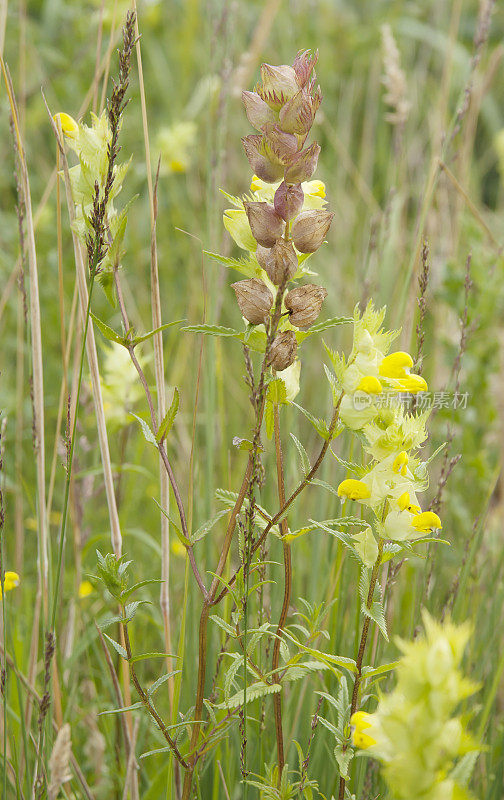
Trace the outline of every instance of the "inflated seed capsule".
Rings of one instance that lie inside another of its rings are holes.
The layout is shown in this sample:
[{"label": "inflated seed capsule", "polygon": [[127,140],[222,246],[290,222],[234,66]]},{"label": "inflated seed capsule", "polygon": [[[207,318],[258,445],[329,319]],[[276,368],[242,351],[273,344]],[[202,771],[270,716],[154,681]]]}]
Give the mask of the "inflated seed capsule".
[{"label": "inflated seed capsule", "polygon": [[273,304],[273,295],[267,287],[262,281],[255,279],[247,279],[231,284],[235,291],[237,300],[241,313],[252,325],[264,324],[268,317]]},{"label": "inflated seed capsule", "polygon": [[256,252],[256,256],[260,265],[266,272],[273,283],[277,286],[281,285],[285,281],[290,280],[295,274],[298,268],[298,259],[292,244],[281,238],[276,241],[272,248],[268,249],[259,246]]},{"label": "inflated seed capsule", "polygon": [[252,234],[258,243],[265,247],[272,247],[277,239],[282,235],[284,227],[284,221],[276,211],[273,206],[265,202],[253,201],[244,203],[244,207],[248,218]]},{"label": "inflated seed capsule", "polygon": [[291,230],[291,237],[294,244],[298,251],[305,253],[315,252],[323,242],[333,219],[334,213],[324,210],[308,210],[300,213],[293,223]]},{"label": "inflated seed capsule", "polygon": [[327,295],[327,289],[313,284],[308,284],[303,286],[297,287],[288,292],[285,298],[285,305],[290,315],[289,319],[292,324],[301,329],[306,329],[312,325],[319,316],[323,302]]},{"label": "inflated seed capsule", "polygon": [[288,368],[295,360],[297,351],[297,341],[295,335],[292,331],[286,331],[277,334],[274,339],[269,353],[268,364],[277,371],[281,371]]},{"label": "inflated seed capsule", "polygon": [[276,211],[285,221],[289,221],[299,214],[302,208],[304,199],[304,194],[300,183],[294,184],[288,184],[283,180],[275,192],[274,199],[274,207]]}]

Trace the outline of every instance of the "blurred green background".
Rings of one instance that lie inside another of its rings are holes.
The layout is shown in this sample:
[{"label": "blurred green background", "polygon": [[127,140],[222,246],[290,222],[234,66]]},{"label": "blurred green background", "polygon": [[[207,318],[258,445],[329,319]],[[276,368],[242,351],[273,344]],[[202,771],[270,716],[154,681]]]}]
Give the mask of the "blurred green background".
[{"label": "blurred green background", "polygon": [[[291,63],[298,49],[319,49],[317,73],[325,99],[312,132],[323,148],[315,177],[323,180],[335,218],[327,242],[310,263],[329,292],[324,309],[326,316],[350,315],[357,301],[388,305],[387,327],[402,326],[401,345],[415,354],[419,250],[425,236],[430,246],[430,263],[423,371],[432,391],[453,391],[457,381],[468,396],[467,408],[437,410],[430,423],[430,449],[449,439],[449,458],[461,455],[442,495],[443,535],[452,545],[435,547],[427,561],[412,559],[399,571],[387,613],[392,635],[413,636],[422,603],[438,618],[458,581],[453,617],[475,623],[466,669],[483,685],[470,709],[488,747],[477,763],[472,786],[480,799],[501,800],[504,780],[503,608],[504,592],[503,483],[500,473],[504,448],[504,355],[503,193],[499,159],[499,133],[504,127],[504,10],[496,4],[488,32],[481,23],[487,4],[475,2],[305,0],[172,2],[138,3],[152,168],[160,155],[158,243],[163,322],[181,319],[240,327],[240,316],[230,284],[237,277],[201,255],[203,248],[231,255],[235,247],[221,224],[226,201],[219,188],[238,195],[249,190],[251,174],[239,139],[251,131],[240,101],[241,89],[254,87],[260,62]],[[4,56],[11,73],[21,116],[35,212],[43,328],[48,476],[53,456],[62,371],[55,182],[55,146],[40,88],[52,112],[63,111],[86,120],[103,105],[103,75],[95,72],[112,46],[111,75],[116,70],[116,48],[127,2],[6,2]],[[66,554],[60,636],[72,644],[59,665],[65,688],[63,716],[71,722],[75,753],[99,799],[118,795],[122,766],[113,762],[115,723],[95,715],[114,703],[92,620],[110,615],[108,599],[98,590],[84,600],[77,599],[78,578],[95,570],[95,548],[111,549],[91,396],[86,383],[81,404],[72,515]],[[0,402],[4,427],[5,568],[19,571],[22,583],[12,596],[12,643],[21,673],[26,667],[36,585],[35,468],[32,446],[29,332],[23,322],[22,296],[17,283],[19,250],[13,151],[6,94],[2,86],[0,128]],[[160,575],[160,550],[157,462],[127,411],[147,412],[142,395],[128,380],[129,370],[99,343],[125,548],[138,579]],[[214,488],[237,489],[246,456],[232,447],[233,436],[248,436],[252,420],[240,345],[224,340],[207,340],[204,349],[195,442],[194,527],[218,510]],[[121,135],[122,159],[134,157],[122,194],[137,195],[129,215],[123,276],[131,317],[140,330],[150,329],[150,224],[138,73],[134,59],[129,103]],[[358,631],[355,609],[357,567],[347,560],[336,576],[337,543],[320,535],[303,537],[294,547],[294,608],[301,594],[316,603],[337,597],[327,621],[332,651],[352,656]],[[174,329],[164,335],[167,384],[180,388],[181,408],[169,447],[185,497],[201,339]],[[389,24],[398,46],[406,83],[407,119],[401,128],[386,118],[391,109],[384,100],[382,25]],[[300,403],[317,417],[329,414],[331,399],[322,369],[323,344],[314,337],[303,347]],[[287,716],[288,735],[306,745],[320,681],[316,677],[305,689],[293,685]],[[155,604],[138,613],[132,633],[141,649],[162,649],[162,621],[155,589],[145,594]],[[309,767],[329,798],[338,780],[329,740],[318,730]],[[337,517],[339,506],[332,495],[313,488],[294,512],[289,524],[295,529],[311,516]],[[191,599],[182,707],[189,708],[195,690],[197,592]],[[163,797],[166,763],[158,756],[141,763],[142,797]],[[67,325],[74,288],[74,262],[66,211],[63,207],[64,320]],[[171,568],[172,628],[178,630],[185,560],[174,543]],[[284,426],[302,439],[310,456],[317,451],[316,433],[294,408],[286,410]],[[60,444],[57,450],[51,536],[54,558],[64,479]],[[378,796],[378,777],[361,762],[353,788],[359,798]],[[230,786],[238,781],[238,732],[221,757]],[[212,570],[222,532],[218,525],[199,547],[197,556]],[[120,330],[119,314],[97,291],[94,312]],[[218,773],[209,759],[201,784],[201,797],[217,796]],[[286,479],[293,488],[300,472],[295,447],[286,441]],[[340,327],[324,335],[332,348],[349,349],[350,331]],[[319,476],[337,486],[345,472],[329,457]],[[156,747],[157,737],[143,717],[138,752]],[[393,660],[398,650],[392,643],[373,647],[378,659]],[[430,493],[434,497],[444,455],[434,462]],[[467,306],[466,342],[459,366],[461,323]],[[262,497],[263,506],[275,508],[274,481]],[[153,361],[147,346],[142,355],[153,384]],[[273,620],[278,616],[280,593],[271,589]],[[469,254],[472,286],[465,296],[466,261]],[[143,667],[147,679],[158,677],[156,662]],[[274,468],[270,446],[266,446],[265,469]],[[259,770],[258,754],[251,755],[253,767]],[[214,634],[213,660],[220,645]]]}]

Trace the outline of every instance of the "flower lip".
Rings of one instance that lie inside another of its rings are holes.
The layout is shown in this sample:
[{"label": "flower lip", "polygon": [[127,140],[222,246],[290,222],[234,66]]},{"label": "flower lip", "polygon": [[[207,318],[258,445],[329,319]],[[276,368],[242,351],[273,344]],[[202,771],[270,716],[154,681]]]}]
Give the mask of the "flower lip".
[{"label": "flower lip", "polygon": [[54,116],[55,119],[59,118],[59,119],[63,133],[69,138],[75,139],[78,135],[79,131],[79,127],[77,122],[68,114],[64,112],[60,112]]},{"label": "flower lip", "polygon": [[395,458],[392,465],[393,472],[406,476],[406,468],[409,461],[408,455],[405,451],[401,451]]},{"label": "flower lip", "polygon": [[366,749],[376,744],[376,740],[364,731],[372,727],[372,716],[366,712],[362,711],[358,711],[351,715],[350,722],[352,729],[352,740],[354,745],[362,749]]},{"label": "flower lip", "polygon": [[382,393],[382,386],[379,380],[374,376],[364,376],[360,381],[357,387],[357,391],[362,391],[368,394],[378,394]]},{"label": "flower lip", "polygon": [[337,492],[338,496],[347,498],[353,500],[360,500],[369,498],[371,495],[371,491],[367,484],[362,481],[354,479],[346,479],[339,484]]},{"label": "flower lip", "polygon": [[379,374],[384,377],[389,378],[403,378],[407,376],[407,371],[413,367],[413,359],[407,352],[399,351],[388,355],[383,358],[379,366]]},{"label": "flower lip", "polygon": [[413,516],[411,524],[414,529],[422,533],[427,533],[435,529],[441,530],[442,528],[441,520],[437,514],[431,511],[427,511]]}]

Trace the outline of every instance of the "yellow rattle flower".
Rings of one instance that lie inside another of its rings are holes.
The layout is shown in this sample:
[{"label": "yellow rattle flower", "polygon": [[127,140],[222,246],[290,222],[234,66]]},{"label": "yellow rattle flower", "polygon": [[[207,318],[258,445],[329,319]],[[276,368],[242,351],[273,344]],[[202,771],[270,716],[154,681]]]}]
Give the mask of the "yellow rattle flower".
[{"label": "yellow rattle flower", "polygon": [[359,384],[357,387],[357,391],[362,391],[369,394],[378,394],[382,393],[382,386],[380,382],[376,377],[372,376],[366,376],[361,379]]},{"label": "yellow rattle flower", "polygon": [[60,114],[55,115],[55,119],[59,118],[59,119],[63,133],[69,138],[75,139],[78,135],[79,131],[79,127],[76,121],[69,115],[63,112],[58,113]]},{"label": "yellow rattle flower", "polygon": [[431,511],[427,511],[416,515],[412,517],[411,523],[412,527],[420,533],[424,534],[428,533],[434,529],[442,529],[441,521],[438,515]]},{"label": "yellow rattle flower", "polygon": [[[11,571],[4,572],[3,585],[5,592],[9,591],[18,586],[20,581],[19,575],[15,572]],[[2,588],[0,584],[0,600],[2,597]]]},{"label": "yellow rattle flower", "polygon": [[370,488],[362,481],[354,479],[346,479],[339,484],[337,492],[338,496],[356,500],[366,499],[370,497],[371,493]]},{"label": "yellow rattle flower", "polygon": [[85,580],[80,583],[78,591],[78,595],[79,599],[83,599],[87,597],[93,593],[94,588],[90,581]]},{"label": "yellow rattle flower", "polygon": [[366,733],[364,731],[372,726],[372,716],[366,712],[362,711],[357,711],[351,716],[350,723],[352,727],[352,741],[355,746],[362,749],[366,749],[376,744],[376,740]]},{"label": "yellow rattle flower", "polygon": [[406,468],[409,461],[409,457],[405,451],[401,451],[396,457],[393,462],[392,467],[393,472],[398,474],[400,473],[403,477],[408,473]]}]

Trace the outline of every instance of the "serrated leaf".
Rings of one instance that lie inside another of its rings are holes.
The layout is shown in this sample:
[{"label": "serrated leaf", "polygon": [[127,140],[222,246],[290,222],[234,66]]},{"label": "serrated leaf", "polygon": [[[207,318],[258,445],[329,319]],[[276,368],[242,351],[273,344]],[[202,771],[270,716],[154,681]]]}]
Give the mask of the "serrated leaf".
[{"label": "serrated leaf", "polygon": [[200,333],[206,335],[220,336],[223,337],[239,338],[239,331],[222,326],[209,324],[204,324],[184,326],[180,331],[194,333]]},{"label": "serrated leaf", "polygon": [[336,405],[339,399],[341,392],[340,386],[336,377],[327,366],[328,365],[324,364],[324,370],[330,386],[332,395],[333,403],[334,407]]},{"label": "serrated leaf", "polygon": [[163,675],[154,682],[151,686],[147,688],[147,693],[151,698],[160,687],[162,685],[172,677],[178,674],[180,674],[181,670],[176,670],[171,672],[170,672]]},{"label": "serrated leaf", "polygon": [[322,438],[326,441],[329,437],[329,430],[327,425],[325,421],[321,419],[315,417],[309,412],[301,406],[293,401],[292,403],[309,421]]},{"label": "serrated leaf", "polygon": [[370,666],[366,666],[362,668],[362,677],[368,679],[368,680],[387,673],[397,668],[400,663],[399,661],[395,661],[380,666],[375,668]]},{"label": "serrated leaf", "polygon": [[123,346],[127,347],[126,340],[118,334],[109,326],[97,317],[90,311],[90,315],[93,321],[96,325],[106,340],[112,341]]},{"label": "serrated leaf", "polygon": [[[247,702],[251,702],[261,697],[282,691],[281,690],[281,684],[276,683],[272,684],[266,684],[262,682],[258,682],[247,687]],[[223,709],[229,709],[243,706],[244,699],[244,691],[242,689],[223,703],[216,705],[216,708]]]},{"label": "serrated leaf", "polygon": [[202,524],[192,536],[191,539],[191,543],[194,544],[204,538],[209,531],[213,528],[222,517],[227,515],[228,512],[226,508],[225,510],[219,512],[213,517],[209,520]]},{"label": "serrated leaf", "polygon": [[160,510],[163,515],[167,518],[173,527],[175,531],[177,536],[185,547],[191,546],[190,540],[186,537],[184,535],[177,524],[174,521],[166,512],[155,498],[152,498]]},{"label": "serrated leaf", "polygon": [[177,388],[175,386],[172,402],[160,425],[156,436],[156,440],[158,444],[162,443],[168,434],[175,420],[179,407],[179,393]]},{"label": "serrated leaf", "polygon": [[267,396],[269,400],[272,404],[277,405],[286,403],[286,388],[284,383],[282,379],[277,378],[269,382],[267,392]]},{"label": "serrated leaf", "polygon": [[142,335],[134,337],[131,341],[131,345],[134,347],[148,340],[158,333],[159,333],[169,328],[180,324],[186,320],[181,319],[164,324]]},{"label": "serrated leaf", "polygon": [[268,440],[271,440],[274,432],[274,407],[272,403],[268,400],[266,400],[265,409],[265,429]]},{"label": "serrated leaf", "polygon": [[229,269],[233,269],[248,278],[257,277],[261,274],[261,269],[257,262],[245,257],[240,259],[226,257],[210,251],[203,251],[205,255],[221,264]]},{"label": "serrated leaf", "polygon": [[172,658],[176,657],[172,654],[160,652],[149,652],[132,657],[131,663],[134,663],[153,658]]},{"label": "serrated leaf", "polygon": [[290,435],[297,449],[300,456],[301,462],[301,466],[304,476],[308,475],[311,469],[311,465],[307,454],[305,449],[301,443],[291,431]]},{"label": "serrated leaf", "polygon": [[158,584],[164,581],[161,579],[145,579],[139,582],[138,582],[124,590],[121,594],[121,599],[123,602],[129,598],[134,592],[143,587],[150,584]]},{"label": "serrated leaf", "polygon": [[128,712],[139,709],[143,705],[141,701],[139,701],[131,705],[123,707],[116,709],[112,709],[104,711],[98,712],[99,717],[100,716],[110,715]]},{"label": "serrated leaf", "polygon": [[362,606],[362,610],[363,614],[373,620],[378,626],[386,641],[389,641],[383,607],[381,601],[374,601],[369,609],[364,603]]},{"label": "serrated leaf", "polygon": [[128,659],[126,651],[121,645],[105,633],[103,635],[109,642],[113,646],[116,651],[123,659],[127,661]]},{"label": "serrated leaf", "polygon": [[156,438],[154,434],[148,424],[136,414],[132,412],[129,413],[138,420],[140,424],[145,440],[149,443],[153,444],[157,449],[157,443]]},{"label": "serrated leaf", "polygon": [[334,755],[338,764],[341,778],[342,776],[345,780],[349,777],[348,772],[348,768],[353,758],[354,753],[352,749],[346,749],[344,752],[342,746],[338,744],[334,750]]}]

